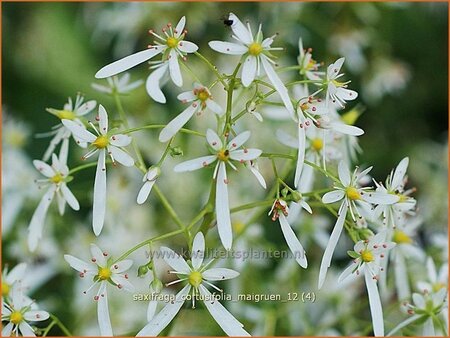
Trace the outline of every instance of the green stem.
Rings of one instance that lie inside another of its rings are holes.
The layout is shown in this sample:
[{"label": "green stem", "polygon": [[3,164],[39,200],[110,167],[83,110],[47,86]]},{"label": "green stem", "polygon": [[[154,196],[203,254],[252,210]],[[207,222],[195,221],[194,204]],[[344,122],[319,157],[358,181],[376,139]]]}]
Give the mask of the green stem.
[{"label": "green stem", "polygon": [[219,81],[220,81],[226,90],[228,87],[222,76],[214,65],[205,57],[200,53],[198,52],[193,53],[202,60],[214,73]]},{"label": "green stem", "polygon": [[328,171],[317,165],[313,163],[306,160],[305,159],[304,163],[310,166],[324,174],[325,176],[330,178],[334,181],[340,185],[342,185],[342,184],[339,179],[334,176],[328,172]]},{"label": "green stem", "polygon": [[68,174],[69,176],[72,175],[77,172],[86,169],[97,166],[97,162],[90,162],[76,167],[70,170]]},{"label": "green stem", "polygon": [[148,239],[136,245],[132,248],[127,251],[117,259],[115,261],[113,264],[123,260],[129,256],[130,254],[143,247],[147,245],[163,239],[169,238],[184,233],[184,229],[179,229],[181,230],[176,230],[171,232]]},{"label": "green stem", "polygon": [[183,231],[185,230],[185,227],[183,223],[178,216],[167,199],[157,185],[156,184],[153,186],[153,190],[156,194],[160,200],[166,210],[170,215],[172,218]]},{"label": "green stem", "polygon": [[50,313],[50,318],[54,321],[66,336],[73,336],[69,330],[67,328],[55,315],[51,314]]},{"label": "green stem", "polygon": [[263,153],[259,156],[261,157],[265,157],[270,159],[277,158],[284,158],[288,159],[295,160],[295,156],[287,154],[269,153]]},{"label": "green stem", "polygon": [[223,134],[227,133],[231,127],[232,121],[231,114],[232,116],[232,107],[233,93],[236,80],[236,76],[239,69],[240,69],[241,63],[242,62],[239,62],[236,67],[232,75],[229,85],[227,89],[227,97],[226,112],[225,116],[226,116],[225,124]]},{"label": "green stem", "polygon": [[255,202],[250,203],[246,204],[230,209],[230,213],[235,213],[243,210],[252,209],[256,207],[265,207],[270,206],[274,203],[274,199],[272,198],[270,198],[272,199]]}]

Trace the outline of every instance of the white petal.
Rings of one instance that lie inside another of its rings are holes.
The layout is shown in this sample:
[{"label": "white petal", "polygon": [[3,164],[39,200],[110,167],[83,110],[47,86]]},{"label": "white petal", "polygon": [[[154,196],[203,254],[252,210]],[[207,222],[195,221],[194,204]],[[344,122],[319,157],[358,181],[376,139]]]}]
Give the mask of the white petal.
[{"label": "white petal", "polygon": [[49,317],[49,313],[45,311],[34,310],[30,310],[30,311],[25,312],[24,317],[25,320],[30,321],[43,321],[48,319]]},{"label": "white petal", "polygon": [[51,166],[44,162],[40,160],[33,160],[33,164],[37,170],[47,177],[51,177],[55,175],[56,173],[54,169]]},{"label": "white petal", "polygon": [[91,100],[91,101],[86,102],[79,107],[76,111],[76,115],[79,116],[83,116],[87,114],[93,110],[96,107],[97,103],[95,100]]},{"label": "white petal", "polygon": [[234,13],[230,13],[228,19],[232,21],[233,22],[231,26],[233,32],[239,40],[246,44],[250,44],[253,42],[253,38],[251,34],[245,26]]},{"label": "white petal", "polygon": [[147,199],[150,193],[155,182],[156,181],[146,181],[141,188],[138,194],[137,199],[137,203],[139,204],[143,204]]},{"label": "white petal", "polygon": [[261,186],[265,189],[267,188],[266,183],[264,178],[260,172],[259,172],[257,168],[256,168],[250,164],[250,165],[246,166],[249,168],[252,173],[256,178]]},{"label": "white petal", "polygon": [[66,201],[70,206],[73,210],[79,210],[80,207],[78,202],[76,198],[67,186],[65,182],[60,185],[60,189]]},{"label": "white petal", "polygon": [[93,214],[93,230],[95,235],[97,236],[101,233],[104,223],[106,208],[106,169],[105,160],[106,154],[104,149],[100,149],[96,171],[94,186]]},{"label": "white petal", "polygon": [[304,209],[311,214],[312,214],[312,210],[308,203],[304,200],[303,199],[299,201],[299,202],[303,209]]},{"label": "white petal", "polygon": [[354,262],[344,270],[338,278],[338,283],[340,283],[346,280],[348,276],[349,276],[355,271],[357,266],[359,264]]},{"label": "white petal", "polygon": [[128,146],[132,141],[132,139],[130,136],[122,134],[115,134],[110,137],[109,141],[113,146],[122,147]]},{"label": "white petal", "polygon": [[399,200],[399,196],[393,194],[378,192],[362,192],[361,195],[363,200],[373,204],[391,204],[395,203]]},{"label": "white petal", "polygon": [[146,88],[147,92],[151,98],[157,102],[162,103],[166,103],[166,99],[163,93],[160,88],[160,82],[163,77],[168,69],[169,66],[167,62],[166,62],[155,70],[150,74],[146,81]]},{"label": "white petal", "polygon": [[181,291],[177,293],[174,301],[170,302],[142,329],[138,332],[136,336],[157,336],[172,320],[179,311],[182,306],[184,302],[186,297],[191,289],[190,284],[187,284]]},{"label": "white petal", "polygon": [[202,232],[198,232],[193,241],[192,249],[191,260],[192,265],[195,270],[198,270],[202,263],[204,258],[205,244],[204,236],[203,236]]},{"label": "white petal", "polygon": [[34,337],[36,336],[33,330],[29,324],[27,322],[23,321],[19,324],[19,330],[22,334],[22,336],[27,337]]},{"label": "white petal", "polygon": [[167,142],[185,125],[198,109],[199,106],[197,102],[189,105],[186,109],[177,116],[164,127],[160,133],[159,138],[159,142]]},{"label": "white petal", "polygon": [[213,149],[217,151],[221,150],[223,146],[222,142],[220,138],[212,129],[208,129],[206,133],[206,138],[208,143]]},{"label": "white petal", "polygon": [[14,326],[14,324],[10,322],[5,326],[3,327],[2,331],[1,336],[6,337],[10,337],[11,335],[12,330]]},{"label": "white petal", "polygon": [[56,195],[56,199],[59,213],[61,216],[64,215],[65,208],[66,202],[62,195],[61,195],[60,191],[57,191]]},{"label": "white petal", "polygon": [[[103,336],[113,336],[113,334],[110,317],[109,313],[107,297],[106,288],[105,289],[103,295],[104,296],[100,296],[98,301],[97,308],[98,321],[100,330],[100,335]],[[106,281],[105,283],[104,281],[102,286],[105,285]]]},{"label": "white petal", "polygon": [[64,258],[69,265],[76,270],[80,272],[95,272],[99,269],[97,269],[97,265],[92,264],[79,259],[71,255],[64,255]]},{"label": "white petal", "polygon": [[21,263],[17,265],[7,274],[8,275],[3,277],[7,284],[11,285],[18,281],[22,280],[24,278],[27,265],[26,263]]},{"label": "white petal", "polygon": [[[158,303],[157,301],[149,301],[148,307],[147,310],[147,321],[150,322],[153,318],[156,312],[157,307]],[[150,294],[153,292],[151,289]]]},{"label": "white petal", "polygon": [[183,83],[182,77],[180,69],[180,65],[179,65],[177,52],[174,50],[172,50],[169,55],[169,70],[171,78],[174,84],[178,86],[179,87],[181,87]]},{"label": "white petal", "polygon": [[123,150],[117,147],[113,146],[108,146],[108,150],[112,155],[114,159],[114,160],[127,167],[130,167],[134,165],[134,159],[127,153]]},{"label": "white petal", "polygon": [[409,299],[411,293],[408,278],[408,276],[405,264],[404,258],[398,250],[395,254],[395,263],[394,267],[395,277],[395,283],[398,296],[398,299],[401,300]]},{"label": "white petal", "polygon": [[252,83],[256,76],[257,70],[257,60],[256,56],[248,55],[243,65],[242,70],[242,86],[247,87]]},{"label": "white petal", "polygon": [[355,126],[349,125],[339,122],[331,122],[330,124],[330,128],[336,132],[337,132],[348,135],[355,136],[359,136],[364,134],[364,132],[362,129]]},{"label": "white petal", "polygon": [[191,102],[197,99],[197,96],[192,92],[194,91],[185,91],[187,92],[180,93],[177,97],[177,99],[183,102],[183,103],[187,102]]},{"label": "white petal", "polygon": [[351,179],[351,175],[347,165],[343,160],[339,162],[338,169],[339,180],[340,180],[344,187],[348,187],[350,183]]},{"label": "white petal", "polygon": [[369,272],[366,265],[366,271],[364,271],[366,285],[368,293],[370,309],[372,319],[374,335],[377,336],[384,336],[384,325],[382,307],[379,294],[376,280],[372,278],[372,276]]},{"label": "white petal", "polygon": [[61,144],[59,156],[60,162],[64,164],[64,166],[67,162],[69,147],[69,140],[68,138],[64,138]]},{"label": "white petal", "polygon": [[303,170],[305,153],[306,141],[306,133],[304,128],[299,126],[298,131],[298,152],[297,156],[296,169],[294,179],[294,184],[295,188],[298,188],[300,181],[302,170]]},{"label": "white petal", "polygon": [[133,265],[133,261],[131,260],[124,260],[114,264],[111,268],[111,271],[115,273],[121,273],[126,271]]},{"label": "white petal", "polygon": [[231,152],[230,153],[230,158],[237,161],[243,162],[256,159],[257,158],[261,155],[262,151],[259,149],[255,149],[251,148],[249,149],[239,150],[235,150]]},{"label": "white petal", "polygon": [[96,264],[101,267],[106,267],[107,265],[107,260],[102,251],[98,246],[94,244],[90,244],[90,251],[93,259],[94,259]]},{"label": "white petal", "polygon": [[249,138],[251,134],[251,132],[250,131],[246,131],[241,133],[232,139],[227,145],[227,149],[231,150],[230,151],[238,148],[242,146]]},{"label": "white petal", "polygon": [[307,267],[307,261],[305,251],[297,237],[288,222],[286,218],[283,214],[280,214],[279,219],[281,229],[287,244],[295,258],[298,264],[302,267],[306,269]]},{"label": "white petal", "polygon": [[206,156],[198,158],[183,162],[179,164],[174,167],[174,171],[177,172],[193,171],[204,167],[214,162],[217,158],[216,156],[212,155],[208,156]]},{"label": "white petal", "polygon": [[234,278],[238,276],[239,276],[239,272],[236,271],[231,269],[223,268],[211,268],[213,269],[204,270],[206,271],[202,272],[202,276],[205,280],[212,281],[226,280]]},{"label": "white petal", "polygon": [[172,250],[166,247],[161,247],[160,250],[162,254],[162,256],[165,261],[171,268],[180,273],[187,274],[191,273],[191,269],[188,265],[183,257],[176,253]]},{"label": "white petal", "polygon": [[99,130],[102,135],[104,135],[107,133],[108,129],[108,116],[106,111],[104,107],[100,103],[98,112],[99,118]]},{"label": "white petal", "polygon": [[248,47],[247,47],[243,45],[233,43],[220,41],[210,41],[208,44],[212,49],[218,52],[231,55],[241,55],[245,54],[248,50]]},{"label": "white petal", "polygon": [[87,128],[82,127],[78,124],[73,121],[64,119],[61,120],[61,121],[65,127],[66,127],[71,131],[74,136],[82,140],[87,142],[91,142],[95,141],[97,137],[93,134],[90,132],[85,129]]},{"label": "white petal", "polygon": [[207,107],[213,112],[220,116],[223,115],[224,111],[221,106],[214,101],[210,99],[207,99],[206,102]]},{"label": "white petal", "polygon": [[219,301],[215,299],[209,291],[202,285],[200,285],[199,288],[200,293],[203,297],[205,299],[204,303],[211,315],[227,335],[232,336],[251,336],[243,329],[243,325],[224,307]]},{"label": "white petal", "polygon": [[198,46],[196,44],[189,41],[180,41],[178,44],[178,49],[183,52],[186,53],[193,53],[197,51],[198,50]]},{"label": "white petal", "polygon": [[403,179],[406,173],[408,167],[409,161],[409,159],[410,158],[406,157],[400,161],[396,168],[392,179],[391,186],[393,189],[397,189],[403,182]]},{"label": "white petal", "polygon": [[338,87],[336,91],[335,95],[342,100],[348,101],[356,99],[358,97],[358,93],[356,91],[348,89],[342,87]]},{"label": "white petal", "polygon": [[264,69],[270,81],[273,85],[277,91],[281,98],[286,108],[290,114],[293,119],[294,117],[294,109],[287,89],[274,70],[272,66],[267,59],[266,55],[261,55],[260,59],[262,63]]},{"label": "white petal", "polygon": [[111,279],[116,285],[120,285],[120,288],[125,290],[129,292],[133,292],[135,290],[134,286],[130,283],[128,279],[123,276],[119,274],[112,274]]},{"label": "white petal", "polygon": [[129,69],[133,67],[150,59],[161,52],[165,48],[159,47],[153,47],[150,49],[144,50],[128,56],[123,58],[108,65],[100,69],[94,76],[99,79],[102,78],[110,77],[117,74]]},{"label": "white petal", "polygon": [[331,264],[331,260],[336,246],[343,228],[346,217],[348,205],[344,200],[339,210],[339,216],[335,225],[332,232],[326,248],[321,262],[319,275],[318,288],[320,289],[323,285],[327,272],[327,271]]},{"label": "white petal", "polygon": [[431,282],[436,283],[437,281],[437,273],[435,265],[433,260],[431,257],[427,259],[426,264],[427,269],[428,277]]},{"label": "white petal", "polygon": [[329,192],[324,195],[323,194],[322,201],[323,203],[327,204],[336,202],[340,200],[344,197],[345,193],[343,190],[336,190]]},{"label": "white petal", "polygon": [[47,212],[56,191],[56,186],[52,185],[42,198],[31,219],[28,230],[28,244],[30,251],[34,252],[41,238],[45,219]]},{"label": "white petal", "polygon": [[421,318],[421,315],[416,315],[409,317],[409,318],[402,322],[398,325],[392,330],[387,334],[387,336],[391,336],[399,330],[407,326],[413,322]]},{"label": "white petal", "polygon": [[338,75],[345,60],[345,58],[343,57],[339,59],[332,64],[328,66],[327,73],[328,80],[329,79],[334,79]]},{"label": "white petal", "polygon": [[175,37],[178,38],[180,37],[184,30],[186,21],[186,19],[184,15],[183,17],[181,17],[175,28]]},{"label": "white petal", "polygon": [[232,245],[232,231],[230,215],[228,196],[228,189],[226,171],[226,166],[223,162],[219,164],[217,177],[216,188],[216,203],[215,205],[216,209],[217,225],[220,239],[223,245],[226,250],[230,250]]},{"label": "white petal", "polygon": [[435,330],[432,317],[430,317],[425,321],[423,329],[423,336],[428,337],[432,337],[436,336]]}]

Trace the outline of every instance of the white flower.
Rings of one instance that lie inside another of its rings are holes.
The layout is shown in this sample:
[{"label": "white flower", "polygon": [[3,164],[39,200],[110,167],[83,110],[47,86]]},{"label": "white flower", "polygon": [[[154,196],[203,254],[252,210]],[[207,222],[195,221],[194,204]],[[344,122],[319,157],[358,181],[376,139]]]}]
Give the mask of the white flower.
[{"label": "white flower", "polygon": [[151,167],[146,173],[143,178],[144,183],[139,192],[137,198],[137,203],[139,204],[143,204],[147,199],[151,191],[154,184],[161,173],[161,169],[158,167]]},{"label": "white flower", "polygon": [[28,246],[31,251],[35,250],[41,238],[45,219],[48,209],[53,199],[56,195],[59,213],[63,215],[64,213],[66,201],[73,210],[79,210],[79,204],[76,198],[67,186],[67,183],[70,179],[69,175],[69,170],[65,162],[59,160],[55,154],[52,154],[52,164],[51,166],[44,162],[39,160],[34,160],[33,163],[37,170],[47,177],[44,179],[36,180],[36,182],[41,188],[50,185],[47,191],[43,196],[33,215],[28,228]]},{"label": "white flower", "polygon": [[439,270],[439,273],[436,269],[435,263],[431,257],[429,257],[426,262],[427,274],[427,281],[420,281],[417,283],[417,287],[421,292],[426,293],[435,293],[443,289],[448,289],[448,263],[443,264]]},{"label": "white flower", "polygon": [[181,88],[183,82],[178,59],[180,57],[185,60],[187,54],[196,52],[198,48],[196,44],[183,40],[187,32],[184,28],[186,20],[183,16],[174,29],[170,23],[162,30],[165,36],[158,35],[152,29],[148,32],[160,41],[155,41],[155,45],[149,45],[147,50],[141,51],[123,58],[108,65],[100,69],[95,75],[96,78],[107,78],[127,70],[152,58],[158,54],[162,54],[162,60],[157,62],[153,68],[158,68],[148,78],[146,84],[147,91],[154,100],[161,103],[165,103],[166,99],[159,88],[159,80],[169,71],[170,76],[174,84]]},{"label": "white flower", "polygon": [[98,301],[98,320],[101,336],[113,336],[108,307],[107,294],[107,284],[115,285],[119,289],[123,289],[130,292],[134,290],[133,286],[128,280],[128,275],[124,273],[132,266],[133,260],[125,260],[117,262],[113,262],[111,258],[107,258],[109,253],[104,252],[94,244],[90,244],[90,250],[92,257],[90,262],[86,262],[70,255],[64,255],[64,259],[69,263],[71,267],[80,272],[80,278],[92,279],[94,283],[83,294],[87,294],[94,286],[99,285],[97,293],[94,297],[94,301]]},{"label": "white flower", "polygon": [[299,37],[299,52],[298,61],[300,68],[299,73],[309,79],[315,81],[321,80],[320,76],[325,74],[323,72],[318,71],[319,65],[312,57],[312,48],[308,48],[306,51],[303,47],[302,39]]},{"label": "white flower", "polygon": [[2,299],[3,299],[9,296],[10,292],[13,288],[17,287],[16,284],[22,281],[25,276],[25,271],[27,267],[26,263],[20,263],[8,272],[8,268],[6,266],[2,273],[1,283]]},{"label": "white flower", "polygon": [[93,228],[95,235],[99,235],[103,227],[106,208],[106,154],[110,155],[113,163],[118,162],[125,166],[129,167],[134,165],[134,161],[132,157],[121,148],[131,144],[131,137],[123,134],[108,134],[108,116],[104,107],[100,104],[97,118],[99,125],[99,132],[91,122],[91,125],[97,135],[95,135],[70,120],[63,119],[62,122],[75,135],[84,141],[90,143],[93,148],[88,154],[84,155],[83,159],[86,159],[99,151],[94,187],[93,218]]},{"label": "white flower", "polygon": [[248,23],[246,28],[235,14],[229,13],[229,20],[233,22],[231,28],[234,34],[233,36],[238,43],[225,42],[221,41],[212,41],[208,43],[212,49],[221,53],[233,55],[245,55],[245,60],[242,67],[242,76],[241,80],[244,87],[248,87],[260,73],[262,67],[265,73],[277,91],[290,114],[294,118],[294,109],[287,90],[285,86],[276,73],[272,65],[276,63],[272,59],[271,51],[283,49],[282,48],[270,47],[276,35],[263,39],[263,35],[261,31],[261,24],[255,38]]},{"label": "white flower", "polygon": [[[81,117],[91,112],[95,108],[97,104],[95,100],[84,102],[84,98],[82,95],[78,94],[73,104],[71,97],[68,98],[68,103],[65,104],[62,110],[59,110],[51,108],[47,108],[47,111],[57,117],[61,120],[66,119],[71,121],[84,128],[83,124],[80,120]],[[71,134],[78,145],[85,148],[88,144],[72,133],[71,131],[62,124],[59,124],[52,128],[54,130],[49,134],[54,135],[43,157],[43,161],[48,161],[58,144],[62,142],[60,154],[60,160],[65,162],[67,161],[68,143],[69,138]]]},{"label": "white flower", "polygon": [[47,320],[49,318],[49,314],[45,311],[37,310],[37,306],[27,297],[20,292],[18,288],[14,288],[11,292],[11,301],[7,303],[2,301],[2,317],[1,315],[2,322],[4,321],[9,322],[3,327],[1,335],[7,337],[12,335],[19,336],[19,332],[23,336],[36,336],[33,329],[28,322],[34,322]]},{"label": "white flower", "polygon": [[354,258],[353,262],[349,267],[344,270],[338,279],[338,283],[342,281],[350,275],[353,274],[359,275],[361,270],[364,275],[369,298],[369,302],[373,325],[373,329],[375,336],[384,336],[384,325],[382,307],[377,285],[377,281],[379,278],[379,273],[382,269],[380,266],[380,259],[386,259],[387,251],[396,245],[394,243],[385,241],[386,232],[380,232],[369,240],[361,241],[357,242],[354,247],[354,252],[349,252],[352,258]]},{"label": "white flower", "polygon": [[181,113],[166,125],[162,130],[159,136],[159,141],[166,142],[170,140],[189,120],[195,113],[200,114],[207,108],[220,116],[224,113],[222,107],[212,100],[211,94],[208,88],[195,82],[193,91],[189,91],[179,94],[177,98],[184,103],[190,103],[190,105]]},{"label": "white flower", "polygon": [[[438,315],[448,311],[448,305],[446,300],[447,294],[446,288],[443,288],[435,293],[424,293],[426,294],[413,293],[412,298],[414,304],[405,303],[406,308],[408,308],[407,312],[412,316],[402,322],[389,332],[387,336],[391,336],[399,330],[416,321],[421,320],[423,327],[423,331],[422,335],[427,337],[436,336],[436,333],[434,325],[434,320],[439,321]],[[446,336],[445,330],[442,335]],[[445,321],[448,317],[446,315],[444,319]],[[444,325],[440,326],[444,328]]]},{"label": "white flower", "polygon": [[356,168],[352,176],[345,162],[341,161],[338,167],[338,171],[340,183],[335,188],[336,190],[326,193],[322,198],[323,203],[327,204],[336,202],[342,200],[338,213],[338,218],[331,235],[323,256],[320,268],[318,287],[321,288],[325,279],[327,271],[331,263],[331,259],[343,228],[348,209],[354,222],[356,221],[355,214],[356,212],[361,218],[361,214],[358,209],[357,204],[363,207],[370,209],[370,204],[391,204],[398,201],[398,196],[393,195],[380,192],[370,191],[371,188],[363,188],[359,187],[358,182],[373,168],[370,167],[358,173]]},{"label": "white flower", "polygon": [[339,74],[339,73],[345,60],[346,59],[342,57],[332,64],[328,66],[327,71],[327,78],[324,84],[327,88],[326,97],[326,103],[328,107],[330,99],[334,105],[335,103],[343,108],[346,101],[353,100],[357,98],[358,94],[357,92],[346,88],[350,81],[344,82],[336,81],[345,74]]},{"label": "white flower", "polygon": [[226,170],[226,164],[237,170],[232,161],[236,161],[243,164],[248,161],[254,160],[261,155],[262,151],[258,149],[238,149],[250,138],[250,131],[245,131],[238,135],[226,144],[222,142],[219,136],[212,130],[208,129],[206,135],[207,141],[215,154],[198,158],[181,163],[174,167],[174,172],[181,172],[197,170],[208,166],[217,161],[217,164],[214,170],[213,178],[216,179],[216,200],[215,204],[218,230],[221,241],[226,250],[230,250],[232,245],[232,232],[228,196],[228,182]]},{"label": "white flower", "polygon": [[156,336],[171,322],[181,308],[190,292],[192,291],[193,308],[195,305],[195,299],[199,294],[207,309],[215,320],[228,336],[250,336],[243,328],[243,325],[223,306],[205,286],[208,285],[222,293],[222,290],[213,285],[210,281],[219,281],[231,279],[236,277],[240,274],[233,270],[225,268],[216,268],[206,269],[212,260],[204,265],[203,262],[205,247],[204,235],[200,231],[195,237],[193,241],[190,265],[179,255],[170,249],[165,247],[161,247],[161,251],[166,262],[174,271],[169,272],[183,277],[166,285],[171,285],[183,281],[188,281],[188,284],[180,291],[176,295],[175,300],[168,304],[157,314],[152,319],[143,329],[138,332],[137,336]]},{"label": "white flower", "polygon": [[96,83],[91,83],[91,87],[100,92],[108,94],[112,94],[114,92],[121,94],[125,94],[133,90],[143,84],[143,80],[139,80],[129,83],[130,79],[130,73],[126,73],[121,76],[115,76],[106,78],[108,86],[101,85]]},{"label": "white flower", "polygon": [[405,157],[390,174],[386,179],[385,186],[381,183],[376,183],[377,187],[377,191],[391,194],[399,196],[399,201],[391,205],[378,205],[374,211],[374,219],[379,218],[382,214],[383,218],[383,224],[391,228],[395,228],[396,225],[403,224],[406,220],[405,215],[415,209],[416,204],[416,200],[409,196],[416,189],[410,189],[406,192],[404,188],[407,181],[406,173],[409,162],[408,157]]},{"label": "white flower", "polygon": [[[273,214],[272,221],[278,219],[281,227],[282,232],[287,244],[298,264],[302,267],[306,269],[307,267],[307,263],[306,254],[304,249],[291,227],[286,217],[288,216],[288,207],[286,201],[280,199],[276,199],[269,213],[269,215]],[[301,199],[300,204],[304,209],[311,213],[313,212],[307,203]]]}]

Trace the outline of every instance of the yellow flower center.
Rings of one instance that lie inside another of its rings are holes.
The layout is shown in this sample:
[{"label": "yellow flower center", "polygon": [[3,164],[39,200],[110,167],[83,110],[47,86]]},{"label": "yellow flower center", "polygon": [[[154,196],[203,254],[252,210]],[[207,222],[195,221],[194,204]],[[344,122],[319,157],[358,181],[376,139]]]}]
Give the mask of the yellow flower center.
[{"label": "yellow flower center", "polygon": [[50,178],[50,181],[55,184],[58,184],[62,182],[63,180],[63,176],[59,173]]},{"label": "yellow flower center", "polygon": [[263,51],[263,48],[261,44],[256,42],[253,42],[249,47],[249,49],[248,50],[250,55],[257,56]]},{"label": "yellow flower center", "polygon": [[75,118],[76,117],[74,112],[73,111],[63,110],[58,110],[56,114],[58,118],[63,119],[74,120]]},{"label": "yellow flower center", "polygon": [[10,318],[10,322],[17,325],[17,324],[21,323],[23,319],[23,316],[19,311],[15,311],[11,313]]},{"label": "yellow flower center", "polygon": [[10,285],[5,282],[2,282],[1,285],[2,292],[2,296],[4,297],[8,296],[10,289]]},{"label": "yellow flower center", "polygon": [[8,140],[10,144],[16,147],[21,147],[25,145],[26,143],[27,138],[26,137],[23,133],[16,131],[12,131],[8,136]]},{"label": "yellow flower center", "polygon": [[201,273],[197,271],[194,271],[190,273],[188,279],[189,283],[194,287],[198,287],[201,283],[202,281],[202,277]]},{"label": "yellow flower center", "polygon": [[202,88],[197,91],[197,97],[200,101],[204,102],[210,98],[210,95],[206,89],[207,88]]},{"label": "yellow flower center", "polygon": [[99,149],[102,149],[106,147],[109,143],[108,138],[105,136],[104,135],[97,137],[97,138],[92,144]]},{"label": "yellow flower center", "polygon": [[372,252],[366,249],[367,250],[363,250],[360,255],[361,255],[361,257],[362,261],[367,263],[370,262],[374,261],[374,257]]},{"label": "yellow flower center", "polygon": [[399,197],[399,201],[398,201],[399,203],[406,202],[408,200],[408,196],[401,194],[397,194],[395,195]]},{"label": "yellow flower center", "polygon": [[412,243],[412,239],[404,232],[400,230],[395,230],[393,236],[393,241],[398,244],[407,244]]},{"label": "yellow flower center", "polygon": [[432,290],[433,292],[437,292],[441,289],[445,288],[447,286],[443,283],[437,282],[433,284],[432,285]]},{"label": "yellow flower center", "polygon": [[318,152],[323,149],[323,143],[322,139],[318,138],[316,138],[312,140],[311,145],[314,150]]},{"label": "yellow flower center", "polygon": [[166,43],[169,48],[173,48],[177,47],[178,43],[178,40],[174,37],[168,37]]},{"label": "yellow flower center", "polygon": [[315,69],[316,67],[316,61],[311,58],[306,66],[306,70],[308,70]]},{"label": "yellow flower center", "polygon": [[109,268],[102,267],[104,268],[99,268],[98,273],[98,278],[101,280],[106,280],[110,278],[111,276],[111,272]]},{"label": "yellow flower center", "polygon": [[338,80],[331,80],[332,83],[337,87],[341,87],[345,85],[345,83],[337,81]]},{"label": "yellow flower center", "polygon": [[225,162],[228,161],[229,157],[229,150],[225,149],[226,150],[220,150],[217,154],[217,158],[220,160]]},{"label": "yellow flower center", "polygon": [[360,200],[361,198],[361,196],[357,189],[353,187],[347,187],[346,189],[346,193],[347,197],[351,200]]}]

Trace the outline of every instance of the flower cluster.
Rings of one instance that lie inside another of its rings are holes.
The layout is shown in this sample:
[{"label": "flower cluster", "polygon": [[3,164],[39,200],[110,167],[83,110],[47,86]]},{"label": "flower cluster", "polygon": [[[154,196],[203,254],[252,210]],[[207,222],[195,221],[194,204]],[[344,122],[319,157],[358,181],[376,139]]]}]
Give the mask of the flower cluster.
[{"label": "flower cluster", "polygon": [[[407,263],[412,258],[424,263],[428,256],[417,244],[416,233],[421,223],[416,214],[415,188],[407,188],[408,157],[404,158],[382,183],[369,176],[372,168],[355,166],[360,149],[357,138],[365,132],[354,124],[361,112],[359,105],[347,110],[347,103],[358,98],[358,92],[349,88],[350,80],[344,80],[344,56],[325,67],[315,59],[311,48],[305,49],[300,37],[297,65],[281,68],[274,53],[285,49],[272,46],[278,34],[266,36],[260,23],[255,35],[249,22],[245,24],[232,12],[223,21],[231,29],[233,41],[212,40],[207,45],[235,68],[230,74],[223,72],[202,54],[197,44],[187,41],[186,17],[182,17],[175,26],[168,22],[159,35],[154,29],[148,32],[156,39],[148,48],[113,62],[101,68],[94,77],[107,80],[107,85],[94,83],[92,88],[113,98],[115,109],[92,100],[85,102],[81,94],[64,105],[63,110],[47,109],[62,122],[55,126],[50,134],[53,138],[42,159],[33,161],[34,166],[46,178],[37,180],[38,187],[48,187],[31,218],[28,229],[28,248],[34,252],[41,243],[46,216],[54,198],[62,217],[66,203],[77,212],[81,205],[68,186],[79,171],[93,168],[92,228],[95,236],[90,237],[90,254],[87,262],[67,253],[63,258],[78,274],[84,289],[84,279],[91,283],[84,293],[96,288],[93,299],[97,304],[98,325],[102,336],[112,336],[114,330],[108,302],[108,288],[131,292],[149,275],[150,282],[146,290],[159,295],[171,294],[172,285],[184,284],[162,308],[154,299],[148,303],[147,323],[137,331],[137,336],[156,336],[165,330],[181,310],[187,299],[191,299],[193,310],[198,299],[228,336],[246,336],[259,331],[245,320],[239,321],[214,295],[215,291],[224,296],[225,291],[214,284],[227,280],[234,289],[245,264],[225,267],[231,261],[214,258],[206,261],[206,243],[229,254],[238,246],[251,247],[262,235],[262,223],[279,222],[280,228],[267,226],[271,236],[279,233],[294,259],[289,259],[297,275],[299,265],[309,273],[316,257],[308,240],[312,238],[324,248],[317,278],[319,292],[326,292],[323,287],[331,274],[340,283],[355,283],[359,274],[364,276],[374,336],[385,335],[383,303],[393,291],[388,287],[390,275],[394,278],[396,297],[413,316],[393,329],[392,334],[415,321],[423,320],[425,334],[434,334],[436,318],[447,311],[445,275],[437,272],[431,257],[427,261],[429,281],[419,283],[419,293],[412,292]],[[119,97],[138,88],[144,80],[131,81],[131,76],[124,72],[148,61],[152,70],[146,81],[146,90],[151,99],[165,105],[167,99],[161,88],[169,78],[178,87],[183,87],[183,78],[192,77],[192,87],[176,94],[179,113],[170,120],[156,113],[151,118],[159,123],[129,127],[135,120],[129,119]],[[15,334],[30,335],[34,333],[28,322],[48,319],[50,314],[36,309],[36,304],[23,294],[20,282],[26,265],[20,264],[10,272],[5,271],[2,284],[4,335]],[[111,242],[112,233],[123,234],[132,231],[120,225],[122,218],[138,223],[140,219],[132,214],[131,207],[147,212],[151,191],[160,202],[155,206],[168,214],[162,221],[179,227],[164,233],[149,237],[147,223],[143,241],[130,248],[116,260],[91,240]],[[126,181],[141,187],[115,204],[125,210],[126,218],[114,216],[110,202],[113,170],[106,169],[109,164],[128,175]],[[142,257],[131,259],[132,254],[147,246],[152,254],[155,243],[182,235],[190,252],[189,260],[164,245],[158,251],[163,260],[147,254],[144,264],[136,264]],[[190,221],[184,220],[194,208],[194,202],[187,212],[177,213],[184,201],[195,202],[195,192],[183,186],[183,182],[200,177],[198,187],[209,186],[210,191],[198,198],[203,206]],[[352,261],[337,279],[332,264],[341,237],[348,237],[355,245],[348,253]],[[334,226],[330,232],[315,219],[309,233],[297,227],[303,209],[313,218],[323,210],[332,213]],[[182,159],[185,150],[193,151],[195,147],[175,145],[181,134],[198,137],[207,149],[201,157]],[[78,147],[87,148],[82,161],[97,155],[97,162],[88,162],[69,170],[67,163],[74,158],[69,143],[72,137]],[[159,130],[157,141],[146,139],[149,152],[143,152],[143,143],[132,132]],[[205,75],[191,70],[187,55],[200,61],[214,78],[199,79]],[[240,224],[234,213],[257,208],[267,212],[254,212],[245,224]],[[254,185],[258,187],[250,194],[258,200],[249,202],[242,192]],[[176,185],[167,191],[158,187],[172,177]],[[279,120],[281,128],[274,131],[270,120]],[[111,227],[109,218],[118,218],[119,228]],[[287,81],[281,72],[297,70]],[[249,116],[256,117],[260,123],[247,122]],[[159,269],[160,264],[168,264],[169,270]],[[138,170],[142,183],[132,174]],[[247,234],[257,227],[256,236]],[[185,195],[179,201],[175,193]],[[159,146],[165,149],[159,157]],[[198,130],[193,127],[201,119]],[[94,110],[98,113],[87,119]],[[255,178],[245,179],[251,173]]]}]

